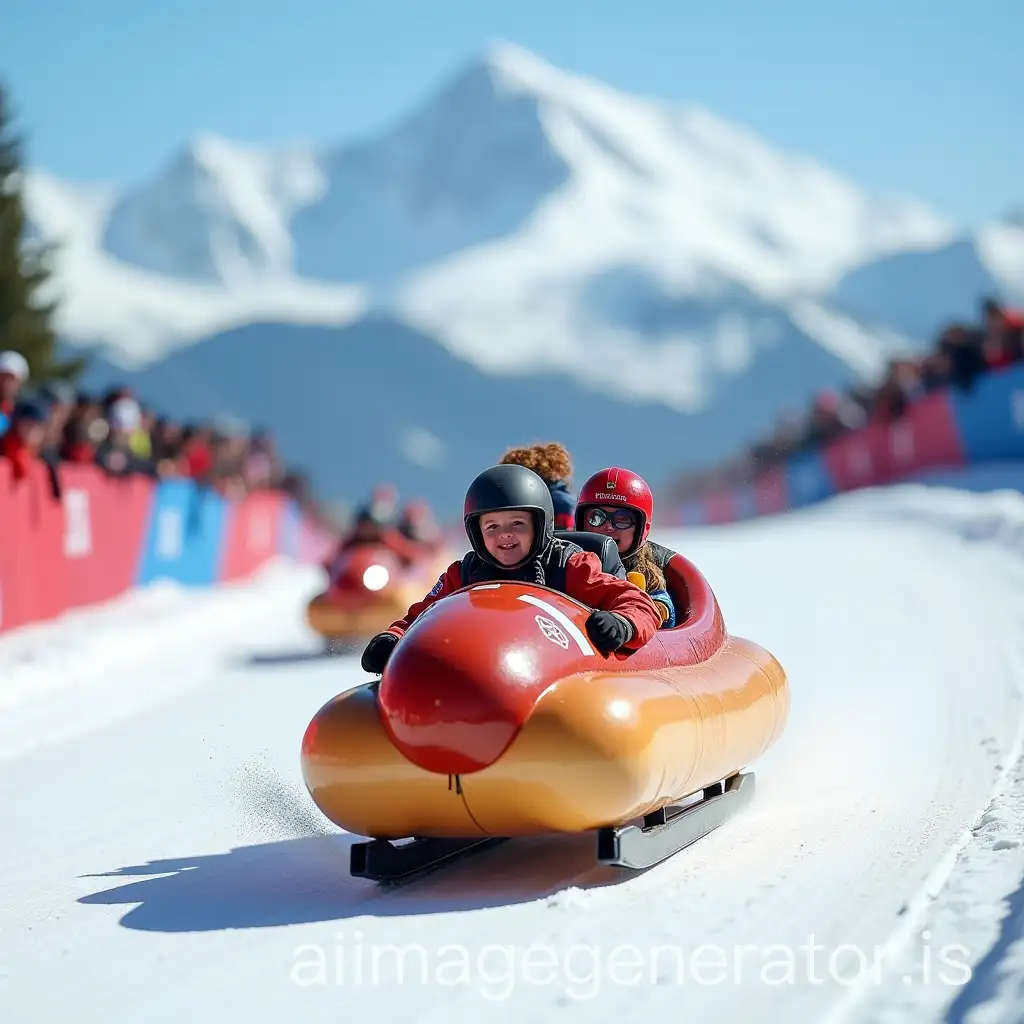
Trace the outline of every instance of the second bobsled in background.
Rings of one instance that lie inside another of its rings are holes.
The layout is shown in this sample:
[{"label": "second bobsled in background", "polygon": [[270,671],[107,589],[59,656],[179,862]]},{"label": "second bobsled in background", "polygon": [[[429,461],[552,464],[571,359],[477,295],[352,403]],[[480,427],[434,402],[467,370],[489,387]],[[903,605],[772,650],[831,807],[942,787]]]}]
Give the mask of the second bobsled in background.
[{"label": "second bobsled in background", "polygon": [[312,598],[306,609],[306,619],[310,627],[328,641],[359,641],[387,628],[391,623],[405,614],[409,606],[431,587],[454,557],[449,550],[424,551],[422,558],[408,563],[385,543],[369,543],[358,545],[340,553],[331,567],[331,578],[326,589]]}]

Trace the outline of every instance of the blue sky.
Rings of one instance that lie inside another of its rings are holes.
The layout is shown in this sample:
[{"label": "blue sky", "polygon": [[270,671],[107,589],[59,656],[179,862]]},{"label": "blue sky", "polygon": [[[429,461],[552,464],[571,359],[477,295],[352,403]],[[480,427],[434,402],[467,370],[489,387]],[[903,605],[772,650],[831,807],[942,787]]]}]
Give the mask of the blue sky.
[{"label": "blue sky", "polygon": [[4,0],[0,44],[0,71],[29,137],[29,160],[69,179],[131,182],[151,173],[191,136],[206,129],[249,143],[303,138],[329,144],[374,132],[410,109],[492,40],[510,40],[567,69],[595,76],[624,90],[656,97],[697,101],[784,147],[816,157],[871,191],[915,195],[949,216],[969,222],[1024,206],[1024,80],[1019,50],[1024,38],[1024,2],[1015,0],[847,0],[519,0],[500,4],[470,0]]}]

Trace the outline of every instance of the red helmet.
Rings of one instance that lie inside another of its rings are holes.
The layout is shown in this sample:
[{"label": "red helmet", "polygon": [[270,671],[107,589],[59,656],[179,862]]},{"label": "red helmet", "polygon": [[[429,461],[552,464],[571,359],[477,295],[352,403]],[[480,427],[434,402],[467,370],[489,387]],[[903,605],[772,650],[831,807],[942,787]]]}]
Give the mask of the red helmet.
[{"label": "red helmet", "polygon": [[618,506],[634,510],[641,518],[632,546],[622,555],[628,556],[637,550],[648,539],[654,515],[654,502],[651,490],[645,480],[636,473],[622,467],[610,467],[595,473],[581,487],[575,512],[575,529],[585,530],[584,517],[587,508],[597,505]]}]

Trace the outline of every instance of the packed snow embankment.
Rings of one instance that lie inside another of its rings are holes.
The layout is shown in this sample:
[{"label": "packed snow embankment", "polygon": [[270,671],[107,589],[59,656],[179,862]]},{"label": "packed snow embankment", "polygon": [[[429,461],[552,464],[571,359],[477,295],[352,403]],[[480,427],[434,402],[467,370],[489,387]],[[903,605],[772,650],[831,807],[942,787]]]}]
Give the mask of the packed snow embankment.
[{"label": "packed snow embankment", "polygon": [[15,757],[128,716],[157,701],[169,699],[201,681],[211,665],[239,650],[251,650],[263,636],[279,634],[282,608],[296,606],[315,589],[322,575],[318,567],[296,566],[283,559],[272,562],[251,579],[216,587],[190,588],[165,580],[130,592],[114,600],[82,609],[0,636],[0,760]]}]

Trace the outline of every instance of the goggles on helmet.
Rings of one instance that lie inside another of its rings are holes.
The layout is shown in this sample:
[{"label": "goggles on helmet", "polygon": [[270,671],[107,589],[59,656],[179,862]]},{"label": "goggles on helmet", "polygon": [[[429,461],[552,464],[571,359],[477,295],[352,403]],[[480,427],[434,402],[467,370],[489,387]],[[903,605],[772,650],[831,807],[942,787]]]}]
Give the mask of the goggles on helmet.
[{"label": "goggles on helmet", "polygon": [[626,530],[637,525],[637,516],[633,511],[617,508],[609,512],[601,507],[594,507],[587,510],[586,515],[586,521],[589,526],[600,527],[609,522],[615,530]]}]

